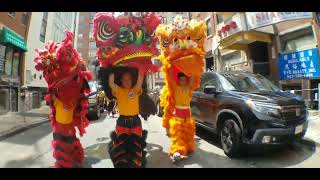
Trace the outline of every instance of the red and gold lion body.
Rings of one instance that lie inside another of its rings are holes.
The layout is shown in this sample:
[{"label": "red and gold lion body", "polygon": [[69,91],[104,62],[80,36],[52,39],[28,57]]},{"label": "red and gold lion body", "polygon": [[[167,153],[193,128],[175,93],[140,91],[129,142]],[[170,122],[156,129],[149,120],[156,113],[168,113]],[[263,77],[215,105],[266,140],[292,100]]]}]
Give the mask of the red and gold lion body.
[{"label": "red and gold lion body", "polygon": [[56,167],[75,167],[81,164],[84,156],[82,147],[79,140],[75,136],[77,127],[81,136],[85,133],[85,128],[90,124],[86,117],[88,110],[88,102],[85,95],[90,92],[87,81],[93,78],[90,72],[85,70],[85,66],[84,61],[80,59],[77,52],[73,47],[72,43],[73,39],[73,34],[67,31],[65,40],[60,43],[49,41],[45,46],[44,50],[35,49],[39,56],[34,59],[36,64],[35,68],[39,71],[43,71],[43,75],[48,84],[48,93],[45,98],[50,104],[51,108],[50,118],[53,131],[53,140],[52,144],[54,149],[53,155],[57,160],[55,164]]}]

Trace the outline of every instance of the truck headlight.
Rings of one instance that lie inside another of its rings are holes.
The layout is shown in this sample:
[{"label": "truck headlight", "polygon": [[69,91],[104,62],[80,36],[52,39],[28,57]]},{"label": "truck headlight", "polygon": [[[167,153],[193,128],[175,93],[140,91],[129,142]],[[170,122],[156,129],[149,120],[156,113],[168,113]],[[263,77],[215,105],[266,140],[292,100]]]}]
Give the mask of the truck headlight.
[{"label": "truck headlight", "polygon": [[281,110],[281,106],[277,105],[278,104],[268,103],[258,102],[250,100],[247,100],[246,103],[251,110],[256,114],[257,113],[267,116],[276,117],[281,117],[280,110]]}]

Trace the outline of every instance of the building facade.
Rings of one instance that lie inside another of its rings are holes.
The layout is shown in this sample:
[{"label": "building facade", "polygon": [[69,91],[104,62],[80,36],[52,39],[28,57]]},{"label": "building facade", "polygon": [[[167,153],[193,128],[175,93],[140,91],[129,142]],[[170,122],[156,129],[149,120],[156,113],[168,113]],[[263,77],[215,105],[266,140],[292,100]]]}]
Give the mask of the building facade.
[{"label": "building facade", "polygon": [[[308,103],[310,107],[314,107],[317,103],[316,91],[309,90],[318,86],[320,76],[313,76],[313,73],[303,73],[309,70],[306,64],[311,62],[310,57],[304,57],[306,52],[316,48],[318,52],[319,36],[319,26],[316,22],[312,12],[214,12],[214,20],[213,25],[215,29],[212,45],[212,50],[215,58],[216,70],[219,71],[225,70],[246,71],[260,74],[268,78],[283,89],[302,95]],[[301,54],[301,57],[296,57],[296,54]],[[281,65],[284,63],[292,63],[290,64]],[[288,61],[287,57],[292,58]],[[310,70],[315,71],[312,67]]]},{"label": "building facade", "polygon": [[23,76],[23,69],[25,61],[25,54],[28,50],[27,47],[28,35],[28,31],[30,20],[31,12],[0,12],[0,77],[0,114],[2,114],[11,111],[18,111],[19,107],[21,92],[20,85],[21,87]]},{"label": "building facade", "polygon": [[78,37],[77,45],[77,49],[81,56],[86,62],[88,68],[93,74],[96,79],[97,73],[98,61],[96,55],[97,48],[96,45],[95,41],[93,37],[93,20],[96,13],[97,12],[80,12],[79,16],[78,27],[78,33],[77,37]]}]

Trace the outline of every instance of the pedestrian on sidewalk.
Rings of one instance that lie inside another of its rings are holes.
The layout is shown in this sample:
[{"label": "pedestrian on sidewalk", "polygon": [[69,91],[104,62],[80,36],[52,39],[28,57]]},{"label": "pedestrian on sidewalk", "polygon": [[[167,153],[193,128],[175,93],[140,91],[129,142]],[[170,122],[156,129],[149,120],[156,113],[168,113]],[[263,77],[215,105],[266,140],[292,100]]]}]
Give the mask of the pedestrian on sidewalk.
[{"label": "pedestrian on sidewalk", "polygon": [[58,168],[64,168],[81,167],[84,157],[84,151],[79,139],[76,136],[76,128],[78,128],[81,137],[85,133],[85,129],[89,124],[86,114],[88,113],[88,101],[86,96],[90,91],[88,80],[92,79],[92,73],[86,70],[83,60],[79,58],[77,51],[72,47],[73,37],[73,33],[66,31],[66,38],[60,43],[49,41],[46,45],[44,50],[36,50],[40,56],[35,58],[36,65],[36,69],[43,72],[44,77],[48,84],[48,93],[45,98],[50,105],[51,110],[50,117],[51,125],[53,132],[53,139],[52,143],[53,149],[53,156],[56,160],[54,166]]}]

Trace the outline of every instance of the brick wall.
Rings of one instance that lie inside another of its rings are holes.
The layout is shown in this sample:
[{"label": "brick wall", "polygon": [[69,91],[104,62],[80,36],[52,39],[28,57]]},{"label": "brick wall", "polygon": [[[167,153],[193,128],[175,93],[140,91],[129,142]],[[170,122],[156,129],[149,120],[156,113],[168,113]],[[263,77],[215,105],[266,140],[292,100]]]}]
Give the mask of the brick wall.
[{"label": "brick wall", "polygon": [[[23,25],[21,21],[22,16],[22,12],[14,12],[16,13],[15,17],[10,16],[8,13],[9,12],[0,12],[0,23],[4,24],[6,26],[17,33],[18,34],[24,38],[26,38],[26,36],[27,26]],[[29,12],[29,18],[30,16],[31,12],[30,14]]]}]

